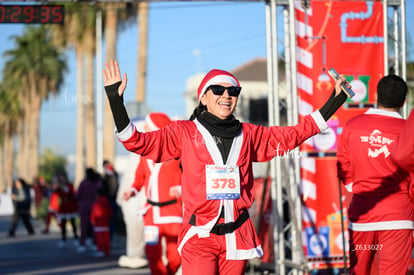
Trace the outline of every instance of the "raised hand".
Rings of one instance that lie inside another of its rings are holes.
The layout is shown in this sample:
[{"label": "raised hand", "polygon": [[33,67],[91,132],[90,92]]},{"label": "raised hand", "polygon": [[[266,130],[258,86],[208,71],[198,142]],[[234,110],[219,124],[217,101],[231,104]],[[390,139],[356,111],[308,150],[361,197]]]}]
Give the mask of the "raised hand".
[{"label": "raised hand", "polygon": [[351,88],[351,86],[344,76],[345,75],[339,75],[339,76],[335,83],[335,96],[336,96],[341,93],[341,84],[344,83],[344,84],[347,88]]},{"label": "raised hand", "polygon": [[127,84],[127,76],[125,72],[121,80],[121,75],[119,65],[117,61],[115,60],[116,61],[111,60],[111,61],[105,63],[105,69],[103,70],[103,74],[104,86],[109,86],[114,84],[118,82],[122,82],[118,89],[118,92],[119,96],[122,96],[126,88]]}]

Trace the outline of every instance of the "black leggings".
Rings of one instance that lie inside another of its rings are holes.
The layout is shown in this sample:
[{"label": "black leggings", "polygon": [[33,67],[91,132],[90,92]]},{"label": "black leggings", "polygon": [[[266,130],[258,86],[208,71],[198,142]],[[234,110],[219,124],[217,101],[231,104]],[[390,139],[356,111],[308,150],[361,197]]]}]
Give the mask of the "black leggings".
[{"label": "black leggings", "polygon": [[[61,221],[61,236],[63,241],[66,241],[66,224],[68,219],[66,218],[62,218]],[[75,218],[69,218],[70,222],[71,223],[74,237],[75,238],[77,239],[78,238],[77,231],[77,227]]]},{"label": "black leggings", "polygon": [[30,220],[31,217],[29,213],[27,212],[21,212],[15,211],[13,214],[12,218],[12,222],[9,229],[9,233],[10,235],[14,235],[20,219],[22,220],[26,229],[29,234],[33,234],[34,232],[34,230]]}]

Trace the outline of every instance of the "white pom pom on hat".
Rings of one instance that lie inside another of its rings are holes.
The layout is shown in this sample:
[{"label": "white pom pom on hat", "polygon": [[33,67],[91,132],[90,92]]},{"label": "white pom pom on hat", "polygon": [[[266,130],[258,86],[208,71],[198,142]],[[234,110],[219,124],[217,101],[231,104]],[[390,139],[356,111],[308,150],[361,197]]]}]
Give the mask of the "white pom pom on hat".
[{"label": "white pom pom on hat", "polygon": [[210,85],[214,85],[220,83],[228,83],[234,86],[240,86],[239,81],[230,73],[226,71],[217,69],[212,69],[205,75],[199,86],[197,92],[197,97],[199,102],[202,96]]},{"label": "white pom pom on hat", "polygon": [[169,117],[164,113],[151,113],[146,116],[145,121],[149,131],[155,131],[164,127],[168,125],[171,121]]}]

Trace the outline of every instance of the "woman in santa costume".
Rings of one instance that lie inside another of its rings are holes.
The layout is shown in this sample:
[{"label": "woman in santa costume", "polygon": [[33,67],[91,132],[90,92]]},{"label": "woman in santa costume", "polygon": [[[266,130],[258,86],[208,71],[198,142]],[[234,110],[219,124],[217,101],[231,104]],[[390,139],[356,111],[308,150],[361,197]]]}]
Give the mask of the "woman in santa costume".
[{"label": "woman in santa costume", "polygon": [[[127,201],[144,187],[147,199],[146,205],[140,212],[144,217],[144,227],[146,246],[145,248],[152,275],[174,275],[180,267],[181,259],[177,249],[177,240],[181,229],[183,218],[182,220],[181,179],[182,173],[179,160],[174,159],[161,163],[156,163],[149,159],[142,158],[136,170],[135,179],[131,190],[124,192],[123,197]],[[163,113],[151,113],[145,119],[146,123],[144,127],[145,132],[155,131],[168,125],[171,121],[167,115]],[[162,241],[164,238],[166,245],[166,252],[167,264],[163,263],[163,250]]]},{"label": "woman in santa costume", "polygon": [[79,244],[78,243],[78,237],[77,230],[76,219],[78,215],[78,206],[75,195],[75,191],[72,183],[67,180],[66,174],[58,174],[56,179],[55,179],[58,183],[58,187],[56,193],[58,197],[59,203],[58,213],[57,215],[60,222],[61,235],[61,239],[58,244],[58,248],[64,248],[67,244],[67,234],[66,227],[67,221],[71,221],[70,222],[75,240],[75,245]]},{"label": "woman in santa costume", "polygon": [[247,212],[254,200],[253,172],[252,167],[253,162],[264,162],[293,149],[309,138],[327,128],[326,120],[341,106],[346,99],[345,93],[341,91],[340,84],[346,80],[341,75],[335,86],[335,90],[322,108],[306,116],[297,126],[281,127],[277,126],[267,127],[239,122],[233,115],[241,88],[238,80],[230,73],[222,70],[214,69],[207,73],[197,90],[199,103],[189,121],[175,121],[160,130],[146,133],[138,132],[131,123],[123,103],[123,95],[127,81],[126,74],[121,77],[118,62],[109,61],[106,65],[103,73],[105,90],[110,103],[117,130],[117,137],[128,150],[158,162],[179,158],[183,167],[182,188],[182,197],[184,208],[183,225],[179,238],[179,250],[181,254],[182,274],[244,274],[248,259],[262,256],[263,252],[252,222]]}]

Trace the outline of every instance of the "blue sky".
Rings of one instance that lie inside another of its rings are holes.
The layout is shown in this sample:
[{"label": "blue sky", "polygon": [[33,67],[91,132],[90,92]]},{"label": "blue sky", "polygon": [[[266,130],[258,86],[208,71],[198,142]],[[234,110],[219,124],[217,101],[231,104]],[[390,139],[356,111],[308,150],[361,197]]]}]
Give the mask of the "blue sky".
[{"label": "blue sky", "polygon": [[[200,71],[205,72],[213,68],[220,68],[226,70],[231,70],[255,58],[266,57],[266,41],[265,4],[261,2],[187,2],[171,2],[151,3],[149,17],[147,84],[146,102],[153,111],[162,111],[171,116],[185,116],[185,104],[183,95],[187,78]],[[65,84],[59,96],[50,99],[43,104],[41,116],[41,128],[40,135],[42,148],[49,147],[62,154],[74,154],[76,146],[76,70],[74,62],[74,53],[70,50],[67,54],[69,70],[65,78]],[[122,72],[128,73],[128,86],[125,97],[126,102],[132,101],[135,95],[138,32],[136,24],[129,26],[119,33],[117,53]],[[23,24],[0,24],[0,54],[14,46],[8,38],[12,35],[20,34]],[[414,20],[407,20],[407,27],[409,36],[414,37]],[[414,13],[414,1],[407,1],[407,15]],[[0,55],[0,70],[4,62],[3,56]],[[414,54],[410,55],[409,60],[414,60]],[[281,19],[281,10],[277,14]],[[199,55],[194,54],[199,51]]]}]

